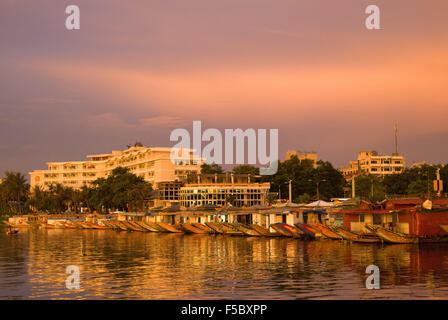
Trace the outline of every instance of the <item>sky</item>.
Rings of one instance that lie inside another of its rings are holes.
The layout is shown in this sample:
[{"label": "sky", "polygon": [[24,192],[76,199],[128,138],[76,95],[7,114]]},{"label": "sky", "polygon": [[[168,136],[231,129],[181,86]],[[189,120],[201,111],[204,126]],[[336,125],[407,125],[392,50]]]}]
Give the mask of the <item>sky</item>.
[{"label": "sky", "polygon": [[[0,0],[0,172],[11,170],[26,173],[35,169],[45,169],[47,161],[85,160],[86,155],[124,149],[129,144],[139,141],[148,146],[173,146],[168,137],[174,128],[191,129],[193,120],[201,120],[203,128],[279,129],[279,151],[282,158],[286,150],[317,151],[320,159],[332,162],[337,167],[343,167],[362,150],[376,150],[383,155],[394,152],[394,122],[399,126],[399,152],[407,157],[407,162],[448,163],[448,125],[448,18],[448,2],[444,0],[417,1],[413,0],[338,0],[187,0],[69,0]],[[81,30],[65,29],[65,8],[72,3],[80,7]],[[368,30],[365,26],[366,6],[376,4],[381,10],[381,30]]]}]

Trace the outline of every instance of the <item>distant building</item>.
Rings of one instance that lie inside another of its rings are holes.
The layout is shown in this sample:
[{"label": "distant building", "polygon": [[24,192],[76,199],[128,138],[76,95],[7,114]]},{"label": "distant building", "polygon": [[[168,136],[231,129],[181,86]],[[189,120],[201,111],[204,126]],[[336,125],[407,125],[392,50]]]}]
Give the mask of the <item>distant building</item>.
[{"label": "distant building", "polygon": [[256,183],[251,181],[251,175],[238,175],[229,173],[227,174],[210,174],[189,176],[188,181],[179,190],[179,197],[180,205],[187,207],[210,205],[223,206],[228,202],[232,202],[234,207],[249,207],[257,205],[265,205],[268,192],[270,188],[270,183]]},{"label": "distant building", "polygon": [[391,174],[402,173],[406,167],[405,158],[406,157],[395,154],[393,155],[380,155],[375,151],[362,151],[358,153],[358,160],[350,161],[348,167],[340,169],[340,172],[345,176],[351,176],[363,173],[375,175],[386,175]]},{"label": "distant building", "polygon": [[318,157],[317,153],[303,153],[292,150],[290,150],[286,152],[286,160],[288,160],[292,158],[290,157],[296,156],[301,161],[305,160],[309,160],[313,163],[313,167],[316,168],[317,166]]},{"label": "distant building", "polygon": [[106,178],[115,168],[120,167],[129,168],[131,172],[151,183],[155,189],[159,183],[180,180],[185,178],[188,174],[199,173],[202,162],[201,158],[193,155],[193,150],[188,151],[189,155],[187,159],[178,159],[173,162],[170,157],[172,148],[166,147],[147,147],[136,145],[122,151],[113,151],[109,154],[100,154],[87,156],[90,160],[83,161],[47,162],[48,169],[44,170],[37,170],[30,172],[30,184],[32,189],[37,186],[47,189],[50,184],[60,184],[77,189],[89,184],[99,178]]}]

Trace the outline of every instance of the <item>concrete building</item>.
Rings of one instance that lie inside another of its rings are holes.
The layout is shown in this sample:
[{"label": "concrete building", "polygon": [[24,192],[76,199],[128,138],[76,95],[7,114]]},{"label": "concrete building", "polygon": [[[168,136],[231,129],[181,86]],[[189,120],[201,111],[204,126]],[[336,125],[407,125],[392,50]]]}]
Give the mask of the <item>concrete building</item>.
[{"label": "concrete building", "polygon": [[181,206],[190,207],[208,205],[224,206],[228,202],[233,202],[234,207],[249,207],[257,205],[265,205],[268,192],[270,188],[270,183],[261,183],[251,182],[251,175],[219,174],[214,175],[200,175],[189,177],[189,180],[179,189],[179,198]]},{"label": "concrete building", "polygon": [[397,154],[389,155],[380,155],[375,151],[359,151],[358,154],[358,159],[354,161],[350,161],[348,167],[340,169],[343,175],[347,177],[362,173],[370,174],[375,175],[386,175],[391,174],[402,173],[406,166],[405,157]]},{"label": "concrete building", "polygon": [[77,189],[89,184],[93,181],[99,178],[105,178],[117,167],[122,167],[129,168],[132,173],[142,177],[156,188],[159,183],[180,180],[184,179],[188,174],[199,173],[202,160],[200,157],[193,155],[193,150],[187,150],[188,158],[184,159],[180,158],[172,161],[170,157],[172,148],[166,147],[146,147],[137,145],[122,151],[113,151],[109,154],[87,155],[90,160],[82,161],[52,162],[47,162],[47,170],[37,170],[30,172],[30,181],[31,189],[37,186],[47,189],[49,185],[59,183]]},{"label": "concrete building", "polygon": [[300,161],[307,160],[308,160],[312,161],[314,169],[315,168],[317,167],[318,156],[317,153],[303,153],[292,150],[288,150],[286,153],[286,160],[288,160],[292,158],[290,157],[297,156]]}]

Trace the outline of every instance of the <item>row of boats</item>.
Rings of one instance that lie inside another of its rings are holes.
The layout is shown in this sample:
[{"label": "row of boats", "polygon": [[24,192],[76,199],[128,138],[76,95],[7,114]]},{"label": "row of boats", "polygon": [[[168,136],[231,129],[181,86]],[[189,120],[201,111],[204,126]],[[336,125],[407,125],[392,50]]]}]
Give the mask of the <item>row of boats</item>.
[{"label": "row of boats", "polygon": [[[219,222],[212,222],[184,224],[173,225],[160,222],[127,221],[111,220],[104,220],[99,224],[83,221],[62,220],[50,224],[46,222],[39,221],[35,225],[41,228],[54,229],[110,229],[120,231],[145,232],[174,233],[199,234],[216,234],[235,236],[270,237],[287,237],[305,240],[325,239],[340,240],[346,240],[351,242],[370,243],[415,243],[438,242],[448,242],[448,236],[437,237],[421,237],[411,236],[395,232],[378,225],[368,225],[365,227],[372,233],[364,234],[355,233],[338,226],[326,226],[322,224],[303,224],[297,223],[293,225],[282,223],[271,224],[269,229],[256,224],[250,224]],[[448,225],[441,225],[440,228],[448,235]],[[8,222],[5,222],[11,227],[18,227]]]}]

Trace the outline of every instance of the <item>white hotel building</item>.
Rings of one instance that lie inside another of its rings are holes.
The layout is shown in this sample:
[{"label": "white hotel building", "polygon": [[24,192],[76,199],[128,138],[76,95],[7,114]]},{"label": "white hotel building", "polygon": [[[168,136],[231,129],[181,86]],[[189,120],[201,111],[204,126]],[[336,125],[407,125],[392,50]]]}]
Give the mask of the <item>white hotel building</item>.
[{"label": "white hotel building", "polygon": [[31,189],[37,186],[47,189],[50,184],[59,184],[77,189],[84,185],[88,185],[93,181],[99,178],[105,178],[117,167],[122,167],[129,168],[132,173],[142,177],[156,188],[159,183],[181,180],[189,174],[196,174],[200,173],[200,167],[203,161],[200,157],[193,155],[193,150],[188,150],[189,157],[186,159],[180,159],[173,162],[170,157],[172,148],[168,147],[154,147],[133,146],[126,150],[122,151],[113,151],[109,154],[88,155],[89,160],[83,161],[49,162],[47,164],[48,169],[44,170],[37,170],[30,172],[30,181]]}]

